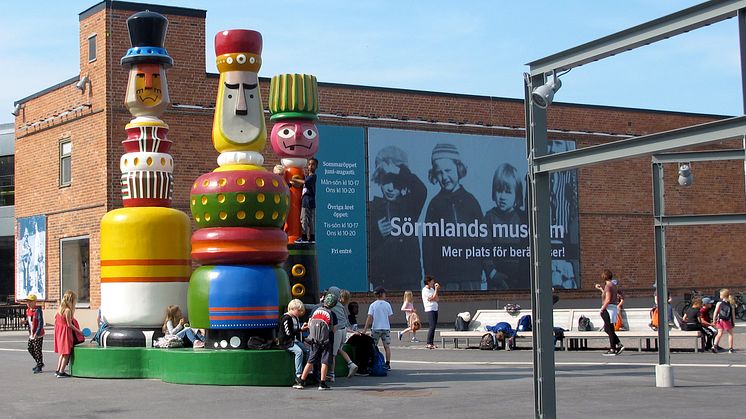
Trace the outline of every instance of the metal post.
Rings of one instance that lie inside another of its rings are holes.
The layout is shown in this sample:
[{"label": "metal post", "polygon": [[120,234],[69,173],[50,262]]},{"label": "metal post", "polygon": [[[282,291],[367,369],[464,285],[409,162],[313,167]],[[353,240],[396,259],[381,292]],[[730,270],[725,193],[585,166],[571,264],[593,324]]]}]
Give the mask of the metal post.
[{"label": "metal post", "polygon": [[[739,38],[740,65],[741,67],[742,91],[743,110],[746,115],[746,9],[739,9],[737,14]],[[746,183],[746,159],[744,162],[744,169],[745,185]],[[746,150],[746,136],[744,136],[742,143],[745,150]]]},{"label": "metal post", "polygon": [[664,189],[664,172],[662,163],[654,162],[652,168],[654,216],[657,221],[655,227],[656,292],[658,312],[658,347],[659,363],[656,369],[656,386],[661,387],[673,387],[673,376],[670,364],[670,356],[668,319],[668,290],[666,272],[666,259],[665,226],[661,222],[665,212],[664,207],[665,202]]},{"label": "metal post", "polygon": [[529,227],[531,242],[531,293],[533,316],[533,345],[535,417],[545,419],[556,418],[556,395],[554,361],[553,318],[551,282],[550,211],[549,205],[550,187],[550,172],[534,173],[533,157],[543,155],[548,153],[546,111],[532,104],[531,95],[534,86],[541,86],[544,82],[544,75],[531,77],[525,75],[526,137],[527,154],[529,165],[528,205],[530,210]]}]

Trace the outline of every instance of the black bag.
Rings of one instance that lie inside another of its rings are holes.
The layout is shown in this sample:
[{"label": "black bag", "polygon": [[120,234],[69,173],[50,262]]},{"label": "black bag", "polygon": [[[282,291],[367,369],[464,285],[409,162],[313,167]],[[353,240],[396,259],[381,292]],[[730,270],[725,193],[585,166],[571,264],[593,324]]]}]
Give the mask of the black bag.
[{"label": "black bag", "polygon": [[[83,334],[71,329],[72,338],[73,342],[73,345],[76,345],[84,343],[85,339],[84,335]],[[72,321],[73,325],[79,329],[80,329],[79,323],[73,317]]]},{"label": "black bag", "polygon": [[353,360],[358,367],[358,372],[361,374],[369,373],[370,367],[372,365],[373,351],[373,345],[374,341],[373,338],[367,335],[355,334],[348,339],[346,343],[354,347],[354,358]]},{"label": "black bag", "polygon": [[480,342],[479,348],[482,350],[495,350],[496,346],[496,341],[495,337],[493,333],[488,333],[484,335],[483,335]]},{"label": "black bag", "polygon": [[590,331],[592,330],[592,326],[591,322],[589,318],[581,315],[578,322],[578,330],[581,331]]},{"label": "black bag", "polygon": [[247,349],[253,350],[257,350],[270,349],[274,346],[274,340],[269,340],[260,336],[250,336],[247,342]]},{"label": "black bag", "polygon": [[457,316],[455,323],[455,331],[468,331],[469,329],[469,321],[465,321],[464,319],[459,316]]}]

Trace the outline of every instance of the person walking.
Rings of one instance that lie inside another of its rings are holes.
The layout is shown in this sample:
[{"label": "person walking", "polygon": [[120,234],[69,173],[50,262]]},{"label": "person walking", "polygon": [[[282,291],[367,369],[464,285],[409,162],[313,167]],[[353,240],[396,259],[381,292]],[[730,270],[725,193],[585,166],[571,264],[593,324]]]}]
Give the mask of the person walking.
[{"label": "person walking", "polygon": [[424,310],[427,314],[429,330],[428,331],[426,349],[435,349],[434,341],[435,331],[437,326],[438,316],[438,308],[439,294],[438,294],[440,286],[435,280],[434,276],[427,275],[424,280],[425,284],[422,290],[422,299],[424,307]]},{"label": "person walking", "polygon": [[[602,303],[600,310],[600,315],[604,323],[604,331],[608,334],[610,343],[609,350],[602,355],[606,356],[616,356],[623,352],[624,348],[615,332],[614,325],[618,313],[618,309],[616,304],[618,300],[617,288],[613,282],[613,275],[611,271],[607,269],[602,272],[601,278],[604,282],[601,295]],[[597,288],[601,285],[599,284]]]},{"label": "person walking", "polygon": [[728,289],[720,289],[720,297],[721,301],[717,303],[715,310],[714,321],[718,330],[714,342],[712,349],[712,353],[717,353],[724,349],[718,345],[725,331],[728,335],[729,348],[727,352],[734,353],[734,339],[733,328],[735,323],[735,319],[733,307],[735,307],[735,301]]},{"label": "person walking", "polygon": [[29,294],[25,300],[27,306],[26,317],[27,325],[29,334],[28,343],[28,350],[35,361],[36,365],[32,370],[34,374],[41,373],[44,366],[42,349],[44,334],[45,334],[44,327],[43,311],[37,304],[37,296],[34,294]]},{"label": "person walking", "polygon": [[376,300],[369,307],[368,314],[362,334],[366,334],[370,325],[371,335],[374,341],[374,345],[377,346],[379,339],[383,342],[386,369],[390,369],[391,352],[390,347],[391,338],[390,337],[390,322],[389,317],[393,315],[393,311],[389,302],[385,300],[386,296],[386,289],[379,287],[374,290]]}]

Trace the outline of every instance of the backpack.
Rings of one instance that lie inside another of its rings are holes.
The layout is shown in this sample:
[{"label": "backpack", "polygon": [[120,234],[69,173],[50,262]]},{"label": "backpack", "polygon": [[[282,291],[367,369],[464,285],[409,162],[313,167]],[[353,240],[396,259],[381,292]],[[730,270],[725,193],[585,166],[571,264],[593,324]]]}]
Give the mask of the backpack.
[{"label": "backpack", "polygon": [[653,329],[657,329],[659,324],[658,315],[658,311],[657,307],[654,307],[651,311],[651,321],[650,325]]},{"label": "backpack", "polygon": [[726,321],[730,321],[731,319],[731,310],[732,310],[731,306],[728,302],[722,301],[720,304],[720,306],[718,314],[718,319]]},{"label": "backpack", "polygon": [[479,346],[479,349],[484,350],[495,350],[496,346],[496,340],[493,333],[487,333],[482,336]]},{"label": "backpack", "polygon": [[372,364],[369,371],[369,376],[387,376],[387,370],[385,366],[385,357],[376,346],[373,346],[373,355]]},{"label": "backpack", "polygon": [[250,336],[247,342],[247,349],[256,350],[271,349],[275,344],[274,340],[269,339],[259,336]]},{"label": "backpack", "polygon": [[519,320],[517,324],[516,330],[519,331],[532,331],[532,320],[531,315],[523,315]]},{"label": "backpack", "polygon": [[581,331],[590,331],[592,330],[592,326],[591,322],[589,318],[581,315],[578,322],[578,330]]},{"label": "backpack", "polygon": [[618,310],[616,321],[614,325],[614,329],[615,331],[619,331],[623,329],[624,325],[622,315],[622,310]]},{"label": "backpack", "polygon": [[469,322],[464,320],[461,316],[457,316],[455,323],[455,331],[468,331],[469,329]]},{"label": "backpack", "polygon": [[314,311],[308,323],[308,336],[307,341],[323,346],[328,344],[330,334],[332,319],[330,310],[323,307],[321,307]]},{"label": "backpack", "polygon": [[354,354],[353,360],[358,367],[358,372],[362,374],[368,374],[372,362],[374,342],[373,338],[367,335],[353,334],[347,341],[346,343],[354,347],[353,355]]}]

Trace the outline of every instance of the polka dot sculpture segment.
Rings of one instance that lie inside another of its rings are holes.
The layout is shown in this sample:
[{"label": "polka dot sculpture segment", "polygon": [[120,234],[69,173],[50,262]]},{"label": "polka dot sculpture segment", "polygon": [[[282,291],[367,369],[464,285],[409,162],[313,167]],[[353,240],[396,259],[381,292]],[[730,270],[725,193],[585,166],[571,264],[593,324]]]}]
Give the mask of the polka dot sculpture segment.
[{"label": "polka dot sculpture segment", "polygon": [[223,171],[204,174],[195,181],[192,188],[190,198],[190,206],[194,220],[200,228],[211,227],[272,227],[281,228],[284,224],[289,204],[289,190],[283,179],[279,176],[267,171]]}]

